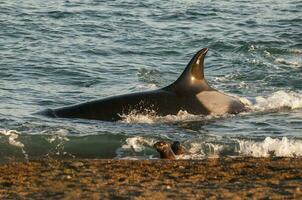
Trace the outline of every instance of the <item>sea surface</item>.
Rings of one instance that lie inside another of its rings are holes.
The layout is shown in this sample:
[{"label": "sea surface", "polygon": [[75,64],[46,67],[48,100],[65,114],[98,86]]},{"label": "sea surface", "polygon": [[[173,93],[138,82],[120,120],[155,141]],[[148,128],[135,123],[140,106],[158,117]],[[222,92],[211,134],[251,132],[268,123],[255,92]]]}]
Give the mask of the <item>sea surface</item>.
[{"label": "sea surface", "polygon": [[[0,163],[13,159],[60,158],[106,158],[129,159],[158,159],[158,154],[152,147],[156,141],[163,140],[170,142],[178,140],[192,153],[180,158],[199,159],[207,157],[232,156],[253,156],[257,157],[280,156],[302,156],[302,0],[274,0],[252,1],[243,0],[215,1],[179,0],[171,1],[147,0],[143,1],[127,0],[106,1],[98,0],[11,0],[0,2]],[[205,47],[209,48],[205,63],[205,74],[210,85],[219,90],[238,97],[252,110],[238,115],[212,116],[195,116],[183,110],[176,115],[161,117],[152,114],[142,115],[135,113],[123,116],[123,120],[116,122],[107,122],[78,119],[47,118],[34,113],[49,108],[56,108],[121,94],[157,89],[169,85],[178,78],[193,55],[200,49]]]}]

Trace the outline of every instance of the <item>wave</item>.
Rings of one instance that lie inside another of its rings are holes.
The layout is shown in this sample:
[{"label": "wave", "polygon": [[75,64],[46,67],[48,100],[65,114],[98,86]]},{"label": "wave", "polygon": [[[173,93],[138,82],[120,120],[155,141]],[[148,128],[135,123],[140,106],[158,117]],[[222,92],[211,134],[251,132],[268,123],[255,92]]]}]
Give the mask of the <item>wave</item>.
[{"label": "wave", "polygon": [[276,58],[275,61],[277,64],[289,65],[290,66],[297,67],[301,67],[301,63],[300,63],[296,61],[290,61],[286,60],[283,58]]},{"label": "wave", "polygon": [[156,140],[154,139],[145,138],[138,136],[137,137],[127,138],[124,145],[122,145],[122,149],[134,150],[135,152],[139,152],[143,150],[144,149],[143,145],[144,146],[148,145],[146,146],[152,147],[156,142]]},{"label": "wave", "polygon": [[39,134],[23,134],[14,130],[10,130],[0,129],[0,148],[2,149],[0,152],[0,163],[5,161],[10,158],[22,159],[38,159],[44,157],[69,158],[114,158],[116,155],[116,151],[127,137],[122,134],[117,134],[107,133],[96,135],[89,135],[79,136],[67,133],[66,129],[61,129],[51,133],[44,133],[43,131]]},{"label": "wave", "polygon": [[0,134],[1,134],[8,137],[8,141],[10,145],[22,148],[24,147],[24,144],[19,141],[17,141],[17,140],[19,133],[17,131],[13,130],[8,130],[0,129]]},{"label": "wave", "polygon": [[25,159],[28,159],[28,155],[24,149],[24,144],[21,142],[17,140],[19,136],[20,133],[14,130],[10,130],[0,129],[0,135],[3,135],[7,137],[8,139],[8,141],[9,145],[19,148],[20,148],[23,155]]},{"label": "wave", "polygon": [[[101,158],[134,159],[150,159],[159,158],[159,155],[153,147],[156,142],[160,140],[165,140],[172,143],[172,140],[164,137],[142,136],[126,136],[106,134],[104,135],[92,135],[76,137],[77,136],[51,135],[24,135],[12,130],[0,130],[1,138],[0,146],[4,149],[0,154],[0,162],[4,162],[6,158],[33,159],[45,157],[66,158]],[[252,139],[228,137],[208,136],[197,136],[197,138],[188,139],[180,142],[184,145],[188,152],[186,155],[177,156],[177,159],[199,159],[232,156],[246,157],[244,156],[257,157],[302,157],[302,139],[284,137],[280,138],[275,138],[267,137],[262,140],[256,139]]]},{"label": "wave", "polygon": [[262,157],[276,156],[277,157],[291,157],[302,156],[302,142],[301,140],[289,139],[286,137],[281,138],[283,139],[277,139],[279,138],[274,139],[270,137],[266,137],[264,140],[259,142],[242,140],[237,140],[239,145],[239,149],[238,150],[239,154],[243,156]]},{"label": "wave", "polygon": [[250,108],[251,108],[252,112],[257,112],[261,111],[262,112],[266,112],[287,109],[291,110],[298,109],[302,108],[302,95],[301,93],[293,92],[287,92],[282,90],[273,93],[267,96],[258,96],[254,98],[246,99],[248,98],[240,98],[241,101]]},{"label": "wave", "polygon": [[[177,159],[203,159],[209,157],[237,156],[260,157],[298,157],[302,156],[302,140],[296,139],[288,139],[287,137],[277,138],[266,137],[263,141],[259,141],[243,139],[229,139],[223,142],[218,140],[214,141],[200,140],[189,141],[183,142],[189,154],[176,156]],[[153,144],[159,140],[147,138],[145,138],[138,136],[136,137],[128,138],[123,146],[119,150],[119,157],[122,157],[123,153],[127,151],[142,152],[146,150],[146,148],[152,148]]]},{"label": "wave", "polygon": [[194,143],[190,144],[189,152],[192,153],[194,159],[198,158],[207,157],[232,156],[240,156],[263,157],[297,157],[302,156],[302,140],[294,139],[289,139],[286,137],[282,137],[281,139],[277,138],[266,137],[263,141],[259,141],[242,139],[230,139],[234,142],[229,141],[228,143],[221,144],[217,144],[209,142]]},{"label": "wave", "polygon": [[297,54],[302,54],[302,49],[288,49],[289,54],[290,53]]}]

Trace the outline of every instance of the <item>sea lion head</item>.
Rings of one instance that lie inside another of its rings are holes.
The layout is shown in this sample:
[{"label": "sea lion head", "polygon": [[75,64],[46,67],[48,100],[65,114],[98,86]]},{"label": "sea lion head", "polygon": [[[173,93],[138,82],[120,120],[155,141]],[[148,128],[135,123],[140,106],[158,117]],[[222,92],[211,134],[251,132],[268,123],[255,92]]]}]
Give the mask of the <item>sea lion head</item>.
[{"label": "sea lion head", "polygon": [[154,148],[160,153],[160,157],[166,159],[175,159],[175,155],[171,148],[171,145],[168,143],[164,141],[159,141],[154,144]]},{"label": "sea lion head", "polygon": [[179,141],[174,141],[172,145],[171,144],[171,148],[175,155],[179,155],[186,154],[187,152],[185,148],[181,145]]}]

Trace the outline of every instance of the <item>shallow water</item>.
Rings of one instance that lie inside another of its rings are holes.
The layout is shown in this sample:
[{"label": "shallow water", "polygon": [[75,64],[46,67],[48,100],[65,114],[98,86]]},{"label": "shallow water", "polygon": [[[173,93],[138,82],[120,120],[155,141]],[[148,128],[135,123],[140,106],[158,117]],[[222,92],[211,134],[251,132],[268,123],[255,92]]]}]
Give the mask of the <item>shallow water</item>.
[{"label": "shallow water", "polygon": [[[189,149],[193,158],[202,158],[206,156],[302,156],[302,150],[302,11],[302,1],[265,1],[257,2],[233,0],[226,2],[198,1],[119,1],[21,1],[13,0],[0,3],[0,157],[1,161],[14,157],[23,159],[43,157],[113,158],[153,158],[158,156],[151,146],[158,140],[179,140]],[[129,115],[119,122],[107,122],[70,119],[52,119],[32,114],[47,108],[54,108],[106,97],[114,95],[161,88],[175,81],[196,51],[204,47],[210,48],[205,63],[205,71],[208,82],[217,89],[239,97],[251,108],[251,112],[233,116],[214,117],[193,116],[184,111],[175,116],[160,117],[152,115]]]}]

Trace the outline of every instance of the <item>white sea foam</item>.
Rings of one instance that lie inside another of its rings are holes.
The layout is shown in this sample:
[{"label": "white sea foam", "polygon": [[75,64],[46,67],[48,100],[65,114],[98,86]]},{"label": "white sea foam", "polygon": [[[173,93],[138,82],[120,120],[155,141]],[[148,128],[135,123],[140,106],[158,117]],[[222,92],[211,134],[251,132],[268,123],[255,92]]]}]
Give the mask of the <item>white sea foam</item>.
[{"label": "white sea foam", "polygon": [[[280,139],[276,138],[267,137],[262,141],[257,141],[238,139],[234,139],[234,143],[219,144],[215,144],[210,142],[195,142],[191,143],[188,150],[190,154],[183,157],[178,157],[182,159],[202,159],[206,157],[218,157],[222,155],[228,156],[236,155],[240,156],[263,157],[275,156],[278,157],[298,157],[302,156],[302,140],[294,139],[288,139],[286,136]],[[233,145],[238,146],[237,148],[234,148]]]},{"label": "white sea foam", "polygon": [[282,58],[277,58],[276,60],[275,58],[275,63],[287,65],[295,67],[301,67],[301,63],[300,63],[296,61],[292,61],[286,60]]},{"label": "white sea foam", "polygon": [[[64,152],[64,148],[65,142],[69,141],[69,138],[67,136],[69,133],[69,131],[65,129],[59,129],[52,135],[48,138],[45,139],[50,143],[55,145],[54,152],[56,155],[67,155],[67,154],[72,157],[74,157],[73,155],[66,152]],[[48,155],[53,152],[50,152],[46,155]]]},{"label": "white sea foam", "polygon": [[266,96],[259,96],[253,99],[241,98],[240,99],[243,103],[249,107],[254,111],[267,111],[286,108],[289,109],[297,109],[302,108],[302,94],[294,92],[278,91]]},{"label": "white sea foam", "polygon": [[[184,158],[189,159],[202,159],[206,157],[218,157],[221,152],[223,151],[224,147],[223,145],[211,143],[209,142],[193,142],[192,144],[191,142],[189,149],[188,147],[188,152],[191,153]],[[182,158],[184,157],[179,157]]]},{"label": "white sea foam", "polygon": [[302,156],[302,141],[300,140],[289,139],[286,137],[281,138],[283,139],[277,139],[279,138],[274,139],[270,137],[266,137],[264,140],[259,142],[243,140],[237,140],[239,145],[238,153],[242,156],[264,157],[274,156],[281,157],[289,157]]},{"label": "white sea foam", "polygon": [[172,123],[188,121],[195,121],[213,118],[215,116],[207,116],[195,115],[191,114],[186,111],[181,110],[175,115],[158,116],[154,111],[150,111],[143,114],[134,111],[127,115],[121,115],[122,119],[122,122],[131,123],[146,123],[150,124],[157,123]]},{"label": "white sea foam", "polygon": [[275,156],[276,157],[298,157],[302,156],[302,140],[296,139],[288,139],[286,136],[280,139],[276,138],[267,137],[262,141],[258,141],[239,139],[234,139],[234,142],[230,142],[223,144],[218,144],[210,142],[203,141],[190,143],[188,150],[189,154],[187,155],[177,157],[180,159],[202,159],[206,157],[218,157],[223,155],[226,156],[231,156],[235,155],[240,156],[263,157]]},{"label": "white sea foam", "polygon": [[134,137],[126,139],[126,143],[122,146],[122,149],[127,150],[134,150],[136,152],[140,152],[144,150],[145,148],[145,146],[153,146],[153,145],[156,141],[153,139],[149,139],[138,136],[136,137]]},{"label": "white sea foam", "polygon": [[257,59],[253,58],[254,59],[248,59],[248,60],[251,64],[255,64],[258,65],[263,63],[263,62]]},{"label": "white sea foam", "polygon": [[[187,154],[176,156],[177,159],[203,159],[207,157],[213,158],[223,156],[240,156],[263,157],[267,157],[271,156],[280,157],[298,157],[302,156],[302,140],[296,139],[289,139],[286,137],[280,138],[276,138],[266,137],[264,140],[260,141],[240,139],[230,139],[229,142],[217,144],[212,141],[195,140],[191,142],[187,141],[188,142],[183,143],[188,152]],[[159,140],[149,138],[145,138],[137,136],[127,139],[125,143],[117,152],[118,158],[123,159],[128,158],[141,159],[142,157],[141,153],[147,148],[153,148],[154,143]],[[158,157],[158,153],[153,155],[144,155],[145,158],[153,159],[154,157]]]},{"label": "white sea foam", "polygon": [[59,129],[59,130],[55,132],[55,133],[51,135],[52,136],[46,139],[49,143],[52,143],[56,141],[60,141],[59,143],[66,141],[69,141],[69,139],[65,136],[69,134],[69,131],[65,129]]},{"label": "white sea foam", "polygon": [[9,144],[17,147],[23,148],[24,146],[24,144],[19,141],[17,141],[17,139],[20,133],[16,132],[18,131],[12,130],[8,130],[0,129],[0,134],[4,135],[8,137],[8,140]]},{"label": "white sea foam", "polygon": [[159,88],[155,85],[157,84],[150,84],[144,85],[146,84],[142,85],[138,85],[136,86],[138,90],[139,89],[145,89],[143,90],[147,89],[154,90]]},{"label": "white sea foam", "polygon": [[[190,159],[201,159],[205,157],[218,157],[223,154],[224,155],[236,155],[241,156],[264,157],[274,156],[279,157],[297,157],[302,156],[302,140],[294,139],[288,139],[286,136],[280,139],[276,138],[267,137],[262,141],[257,141],[238,139],[233,140],[235,143],[216,144],[209,142],[195,142],[190,144],[190,148],[188,149],[191,154],[185,158]],[[232,147],[233,145],[238,146],[237,148]]]},{"label": "white sea foam", "polygon": [[[133,155],[129,156],[129,154],[128,156],[129,152],[135,152],[135,153],[142,152],[147,148],[145,147],[153,147],[153,146],[156,141],[157,140],[146,138],[145,138],[138,136],[134,136],[136,137],[127,138],[125,142],[125,144],[123,144],[121,148],[119,148],[116,150],[117,158],[122,159],[142,159],[142,156]],[[151,157],[149,155],[149,159],[150,158],[152,159],[152,155]],[[131,154],[133,153],[130,153]]]},{"label": "white sea foam", "polygon": [[26,160],[27,158],[28,160],[28,155],[24,149],[24,144],[22,142],[18,141],[17,140],[20,134],[20,133],[14,130],[10,130],[0,129],[0,134],[1,134],[8,137],[8,143],[13,146],[15,146],[21,149],[22,152]]}]

